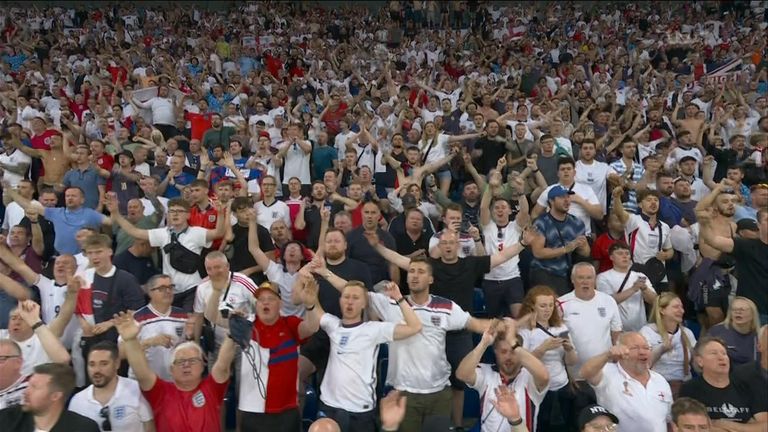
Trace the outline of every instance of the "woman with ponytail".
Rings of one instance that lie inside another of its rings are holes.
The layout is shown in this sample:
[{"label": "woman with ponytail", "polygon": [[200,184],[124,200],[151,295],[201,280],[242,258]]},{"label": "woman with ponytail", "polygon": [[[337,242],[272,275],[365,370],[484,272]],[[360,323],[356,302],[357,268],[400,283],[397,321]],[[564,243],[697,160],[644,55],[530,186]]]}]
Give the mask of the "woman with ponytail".
[{"label": "woman with ponytail", "polygon": [[675,294],[671,292],[664,292],[658,296],[654,304],[651,316],[651,322],[642,328],[640,332],[646,339],[652,348],[652,369],[663,376],[669,383],[674,396],[676,397],[683,382],[691,379],[691,366],[692,350],[696,342],[694,334],[683,325],[684,308],[681,299]]}]

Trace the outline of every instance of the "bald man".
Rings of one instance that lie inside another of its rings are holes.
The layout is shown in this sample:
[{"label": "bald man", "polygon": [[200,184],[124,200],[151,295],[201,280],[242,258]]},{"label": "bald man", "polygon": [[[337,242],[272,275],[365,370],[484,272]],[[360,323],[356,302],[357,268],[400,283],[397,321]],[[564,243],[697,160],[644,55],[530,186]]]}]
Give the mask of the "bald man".
[{"label": "bald man", "polygon": [[321,418],[312,423],[309,429],[309,432],[341,432],[339,425],[333,420],[329,418]]},{"label": "bald man", "polygon": [[[604,353],[590,359],[581,367],[581,375],[594,388],[598,404],[604,407],[617,416],[622,426],[622,432],[667,432],[666,419],[670,412],[670,407],[673,400],[670,386],[662,376],[650,369],[652,355],[650,346],[644,336],[636,332],[628,332],[620,335],[617,344]],[[642,410],[636,408],[642,406]]]}]

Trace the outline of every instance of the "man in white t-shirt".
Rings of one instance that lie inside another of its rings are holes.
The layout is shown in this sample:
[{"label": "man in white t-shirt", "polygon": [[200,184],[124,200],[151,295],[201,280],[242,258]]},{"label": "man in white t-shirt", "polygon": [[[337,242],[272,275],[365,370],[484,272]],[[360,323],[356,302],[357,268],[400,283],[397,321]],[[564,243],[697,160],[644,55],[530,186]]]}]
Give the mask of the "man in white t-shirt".
[{"label": "man in white t-shirt", "polygon": [[668,419],[673,400],[671,388],[666,380],[658,373],[650,369],[652,353],[649,344],[641,334],[634,332],[629,332],[621,335],[618,340],[618,344],[588,360],[581,369],[582,375],[595,390],[597,402],[618,417],[622,432],[666,432]]},{"label": "man in white t-shirt", "polygon": [[671,259],[674,254],[671,241],[671,231],[669,226],[658,218],[658,214],[660,206],[660,192],[653,190],[644,190],[638,193],[637,200],[641,214],[631,214],[625,211],[620,199],[621,188],[614,189],[613,210],[622,224],[624,224],[625,235],[629,242],[630,250],[633,262],[644,266],[646,275],[659,290],[664,291],[667,285],[666,268],[661,275],[655,273],[663,269],[658,266],[665,266],[665,262]]},{"label": "man in white t-shirt", "polygon": [[[524,348],[522,338],[517,335],[516,322],[510,319],[505,320],[489,327],[483,334],[481,341],[462,361],[456,371],[457,377],[479,392],[482,405],[480,415],[481,421],[480,432],[510,431],[513,425],[524,423],[529,431],[535,431],[538,408],[549,389],[549,374],[543,363]],[[513,392],[520,408],[520,422],[511,422],[494,408],[495,391],[500,386],[505,386]],[[495,355],[496,365],[480,364],[482,356],[491,344]]]},{"label": "man in white t-shirt", "polygon": [[610,173],[616,172],[606,163],[595,160],[596,152],[596,145],[594,141],[586,139],[581,144],[579,152],[579,159],[575,165],[575,179],[577,183],[590,187],[596,196],[604,214],[607,210],[607,178]]},{"label": "man in white t-shirt", "polygon": [[299,125],[295,124],[290,124],[287,129],[287,139],[281,145],[280,149],[275,157],[284,161],[283,184],[283,196],[289,196],[287,188],[288,182],[292,177],[298,178],[301,182],[304,195],[308,194],[311,183],[310,170],[310,157],[312,150],[312,143],[304,138],[300,131]]},{"label": "man in white t-shirt", "polygon": [[282,219],[288,227],[291,227],[290,211],[287,205],[282,201],[276,200],[276,188],[279,186],[275,177],[267,174],[262,180],[261,187],[263,194],[263,200],[257,202],[254,206],[257,212],[257,220],[259,224],[268,229],[270,229],[275,220]]},{"label": "man in white t-shirt", "polygon": [[103,341],[92,346],[88,354],[87,369],[89,378],[92,384],[73,396],[69,404],[69,410],[89,418],[97,423],[102,431],[141,432],[148,430],[154,430],[153,415],[152,409],[144,398],[136,381],[132,379],[116,375],[121,364],[117,346],[113,342]]},{"label": "man in white t-shirt", "polygon": [[[386,383],[398,390],[409,398],[404,419],[400,426],[401,432],[420,432],[425,419],[431,416],[449,416],[451,404],[450,374],[451,369],[446,357],[445,342],[447,332],[466,329],[476,333],[482,333],[489,326],[490,321],[472,317],[451,300],[429,294],[429,288],[433,281],[432,266],[425,258],[415,258],[410,261],[407,277],[410,293],[406,298],[413,308],[414,312],[422,323],[422,331],[410,338],[389,342],[389,359]],[[370,291],[369,298],[371,309],[385,321],[398,323],[403,321],[403,315],[398,304],[386,295]],[[323,268],[314,268],[313,271],[323,272]],[[338,287],[343,287],[341,281],[337,281]]]},{"label": "man in white t-shirt", "polygon": [[586,231],[584,235],[591,236],[591,219],[601,220],[604,214],[603,207],[591,187],[575,181],[575,163],[572,158],[565,157],[558,160],[558,183],[548,186],[540,195],[531,213],[531,217],[535,219],[548,209],[548,204],[547,199],[549,190],[558,185],[567,190],[574,193],[571,197],[571,204],[567,212],[576,217],[584,223]]},{"label": "man in white t-shirt", "polygon": [[609,349],[613,344],[622,330],[622,323],[618,307],[614,299],[609,295],[595,290],[596,276],[594,267],[591,263],[582,262],[574,265],[571,275],[571,279],[574,286],[573,290],[559,298],[563,315],[563,320],[570,332],[570,337],[577,352],[579,361],[574,367],[576,381],[581,380],[580,368],[587,360]]},{"label": "man in white t-shirt", "polygon": [[11,145],[6,145],[5,152],[0,153],[0,178],[3,182],[7,182],[11,187],[16,188],[21,180],[25,177],[31,164],[31,157],[15,147]]},{"label": "man in white t-shirt", "polygon": [[[7,235],[10,231],[10,229],[19,224],[25,216],[25,210],[16,201],[12,201],[7,204],[4,218],[2,224],[2,232]],[[35,190],[33,183],[25,179],[21,179],[14,187],[16,188],[16,192],[31,203],[40,203],[32,198]]]},{"label": "man in white t-shirt", "polygon": [[[146,230],[137,228],[120,215],[117,206],[116,196],[111,192],[107,203],[113,219],[128,234],[137,239],[148,240],[151,246],[160,248],[162,253],[162,261],[164,272],[172,278],[174,286],[174,305],[180,307],[186,312],[192,312],[195,295],[195,288],[202,280],[199,272],[202,258],[198,258],[196,267],[192,255],[200,255],[203,249],[211,246],[212,241],[223,237],[225,233],[225,223],[229,222],[229,208],[221,205],[217,208],[219,216],[215,230],[198,227],[189,227],[188,222],[190,207],[188,203],[182,199],[171,199],[168,203],[167,228],[161,228]],[[184,252],[173,251],[181,245],[188,250]],[[185,257],[180,261],[179,256]],[[174,259],[170,259],[173,253]]]},{"label": "man in white t-shirt", "polygon": [[613,264],[613,268],[601,273],[597,277],[597,290],[612,296],[618,305],[624,331],[639,331],[647,322],[645,303],[652,305],[656,299],[657,295],[652,285],[644,274],[631,270],[632,263],[629,246],[622,242],[615,242],[608,250],[610,258]]}]

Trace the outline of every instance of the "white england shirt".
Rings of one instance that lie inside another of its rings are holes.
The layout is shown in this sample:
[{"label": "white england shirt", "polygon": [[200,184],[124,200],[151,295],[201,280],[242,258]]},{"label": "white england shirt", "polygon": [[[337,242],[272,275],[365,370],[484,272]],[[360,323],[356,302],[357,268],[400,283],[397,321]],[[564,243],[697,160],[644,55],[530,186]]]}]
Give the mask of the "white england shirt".
[{"label": "white england shirt", "polygon": [[[622,327],[623,331],[638,331],[647,323],[645,302],[641,291],[637,291],[626,300],[618,304],[620,314],[622,322]],[[597,275],[597,290],[612,296],[618,292],[627,273],[622,273],[614,269],[610,269]],[[624,285],[623,290],[628,290],[640,277],[645,278],[644,274],[632,270]],[[655,292],[649,280],[646,278],[645,284],[649,290]]]},{"label": "white england shirt", "polygon": [[[484,245],[487,255],[491,256],[499,254],[503,249],[511,247],[519,242],[522,231],[515,221],[510,221],[503,227],[498,226],[494,221],[483,227],[482,233],[485,239]],[[489,273],[485,274],[484,279],[495,281],[508,280],[520,277],[519,262],[519,257],[517,256],[491,269]]]},{"label": "white england shirt", "polygon": [[[669,335],[672,343],[672,349],[666,353],[662,354],[654,365],[652,369],[664,377],[667,381],[676,380],[686,381],[692,378],[690,367],[686,376],[684,373],[684,348],[681,330],[685,332],[688,344],[686,349],[689,351],[688,356],[690,362],[693,358],[693,348],[696,343],[696,339],[692,331],[685,327],[679,326],[675,333]],[[639,331],[646,339],[653,350],[663,343],[661,336],[657,330],[656,324],[648,324]]]},{"label": "white england shirt", "polygon": [[153,420],[153,412],[140,390],[138,382],[132,379],[116,375],[117,383],[113,397],[103,406],[93,396],[94,387],[91,385],[73,396],[69,404],[69,410],[91,419],[100,426],[104,420],[99,413],[103,407],[109,407],[109,419],[112,426],[112,430],[124,432],[144,432],[143,423]]},{"label": "white england shirt", "polygon": [[478,391],[482,403],[480,416],[481,422],[481,432],[507,432],[512,430],[506,418],[496,411],[490,400],[496,400],[495,389],[504,384],[513,391],[519,407],[522,420],[529,430],[536,430],[536,420],[538,409],[548,390],[548,386],[542,390],[538,390],[532,376],[526,369],[522,368],[514,379],[510,382],[504,380],[494,366],[486,364],[479,364],[476,369],[476,381],[469,386]]},{"label": "white england shirt", "polygon": [[590,187],[593,191],[601,205],[604,213],[607,211],[607,177],[609,173],[615,173],[614,169],[604,162],[594,161],[589,165],[580,160],[575,163],[575,179],[577,183]]},{"label": "white england shirt", "polygon": [[[542,356],[541,360],[549,373],[550,378],[549,383],[549,390],[554,391],[564,388],[568,383],[568,377],[564,361],[565,351],[562,346],[548,351]],[[531,352],[537,348],[553,335],[558,337],[569,329],[564,325],[547,328],[547,331],[551,334],[548,334],[539,328],[529,329],[520,329],[518,333],[523,339],[523,348]]]}]

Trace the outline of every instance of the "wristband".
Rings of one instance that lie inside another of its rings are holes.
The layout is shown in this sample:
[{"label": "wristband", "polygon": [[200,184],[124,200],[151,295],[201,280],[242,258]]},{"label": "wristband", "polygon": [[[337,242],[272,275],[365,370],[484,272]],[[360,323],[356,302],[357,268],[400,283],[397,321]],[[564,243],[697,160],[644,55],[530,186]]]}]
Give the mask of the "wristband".
[{"label": "wristband", "polygon": [[539,172],[540,170],[541,169],[537,169],[535,170],[531,170],[532,174],[533,172],[534,174]]},{"label": "wristband", "polygon": [[40,320],[32,326],[31,327],[33,331],[34,331],[41,327],[45,324],[42,320]]},{"label": "wristband", "polygon": [[396,304],[398,304],[398,305],[402,303],[402,302],[406,300],[404,296],[402,297],[397,300],[396,299]]},{"label": "wristband", "polygon": [[516,420],[508,420],[508,424],[511,426],[517,426],[522,424],[522,419],[521,417]]},{"label": "wristband", "polygon": [[526,248],[531,245],[524,243],[522,240],[518,243],[525,248]]},{"label": "wristband", "polygon": [[481,242],[482,239],[480,238],[476,238],[478,239],[473,239],[474,242]]},{"label": "wristband", "polygon": [[305,309],[308,311],[311,311],[315,309],[316,305],[314,304],[310,307],[306,307],[305,305]]}]

